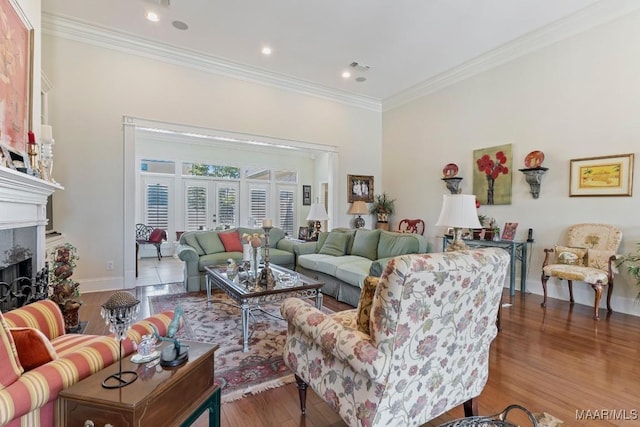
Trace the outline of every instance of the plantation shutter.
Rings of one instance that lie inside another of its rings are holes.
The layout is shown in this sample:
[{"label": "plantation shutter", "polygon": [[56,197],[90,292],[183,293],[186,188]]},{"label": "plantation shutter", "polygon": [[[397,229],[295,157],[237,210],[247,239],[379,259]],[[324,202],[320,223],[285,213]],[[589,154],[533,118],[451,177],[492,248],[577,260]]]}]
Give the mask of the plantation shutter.
[{"label": "plantation shutter", "polygon": [[186,204],[187,208],[186,213],[186,228],[188,231],[195,230],[202,228],[207,228],[207,188],[202,186],[187,186],[186,193]]},{"label": "plantation shutter", "polygon": [[261,226],[263,219],[267,217],[267,190],[262,188],[251,188],[249,191],[250,215],[254,220],[255,224]]},{"label": "plantation shutter", "polygon": [[152,184],[146,186],[146,202],[145,211],[146,215],[145,220],[145,224],[152,227],[168,230],[169,226],[169,186],[162,184]]},{"label": "plantation shutter", "polygon": [[278,205],[279,227],[283,229],[287,235],[292,236],[294,227],[294,191],[289,189],[280,189],[278,193]]},{"label": "plantation shutter", "polygon": [[217,195],[218,225],[225,229],[235,227],[238,223],[238,198],[237,200],[238,193],[237,189],[232,187],[222,186],[217,188]]}]

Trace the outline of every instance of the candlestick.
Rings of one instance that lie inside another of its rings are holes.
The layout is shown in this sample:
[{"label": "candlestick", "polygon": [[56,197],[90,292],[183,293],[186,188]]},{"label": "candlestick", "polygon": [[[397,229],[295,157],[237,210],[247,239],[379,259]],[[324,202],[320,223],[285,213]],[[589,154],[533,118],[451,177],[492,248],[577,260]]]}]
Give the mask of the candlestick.
[{"label": "candlestick", "polygon": [[48,141],[53,139],[52,134],[52,126],[43,124],[42,126],[41,124],[41,140],[43,140]]},{"label": "candlestick", "polygon": [[31,144],[35,144],[35,136],[33,132],[32,131],[28,131],[28,143]]},{"label": "candlestick", "polygon": [[273,224],[272,219],[263,219],[262,224],[263,228],[272,228],[273,226]]}]

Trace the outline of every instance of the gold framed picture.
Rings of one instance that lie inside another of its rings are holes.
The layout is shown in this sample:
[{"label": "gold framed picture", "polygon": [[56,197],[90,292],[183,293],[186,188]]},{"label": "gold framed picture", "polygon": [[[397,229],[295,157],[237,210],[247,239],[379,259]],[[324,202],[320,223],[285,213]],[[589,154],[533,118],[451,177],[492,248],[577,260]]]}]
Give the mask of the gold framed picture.
[{"label": "gold framed picture", "polygon": [[367,203],[372,203],[374,199],[374,177],[372,176],[348,175],[347,184],[348,203],[352,203],[356,201],[363,201]]},{"label": "gold framed picture", "polygon": [[627,154],[604,156],[576,159],[570,160],[570,186],[569,193],[570,197],[589,196],[632,196],[632,190],[634,159],[634,153]]}]

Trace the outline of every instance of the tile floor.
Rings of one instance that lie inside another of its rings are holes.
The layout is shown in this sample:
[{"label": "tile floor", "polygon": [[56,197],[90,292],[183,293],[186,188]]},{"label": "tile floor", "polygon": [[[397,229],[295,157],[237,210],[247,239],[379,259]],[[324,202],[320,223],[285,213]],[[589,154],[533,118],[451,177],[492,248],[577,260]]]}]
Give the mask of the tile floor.
[{"label": "tile floor", "polygon": [[172,256],[164,256],[160,261],[156,257],[142,258],[138,260],[138,276],[136,279],[136,286],[145,286],[178,282],[182,282],[184,279],[183,267],[184,269],[184,262],[177,258]]}]

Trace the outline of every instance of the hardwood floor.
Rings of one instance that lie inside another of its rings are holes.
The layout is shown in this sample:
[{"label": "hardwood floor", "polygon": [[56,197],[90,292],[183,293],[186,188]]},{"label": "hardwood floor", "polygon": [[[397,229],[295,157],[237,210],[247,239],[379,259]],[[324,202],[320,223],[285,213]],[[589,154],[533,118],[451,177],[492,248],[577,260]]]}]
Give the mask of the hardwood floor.
[{"label": "hardwood floor", "polygon": [[[567,301],[549,299],[546,310],[539,306],[543,296],[519,293],[511,299],[506,290],[502,299],[513,306],[503,308],[502,330],[492,344],[490,358],[490,375],[486,386],[479,399],[479,412],[484,415],[496,413],[515,402],[535,412],[546,412],[563,420],[566,426],[637,426],[640,415],[640,400],[638,394],[640,379],[640,350],[639,335],[640,317],[614,313],[608,316],[601,310],[602,321],[593,321],[591,307],[578,305],[571,308]],[[297,388],[294,383],[222,405],[222,426],[245,427],[340,427],[347,425],[310,389],[307,398],[307,413],[305,417],[300,416]],[[99,314],[99,308],[112,292],[82,294],[81,319],[89,321],[86,333],[100,334],[107,333],[107,328]],[[180,285],[137,286],[136,293],[141,302],[140,319],[149,314],[147,296],[185,291]],[[463,416],[462,407],[456,409],[424,425],[430,427]],[[352,308],[325,296],[325,305],[334,310]],[[206,418],[201,417],[195,426],[207,426]],[[528,425],[525,418],[515,418],[524,426]],[[141,269],[149,267],[142,261]]]}]

